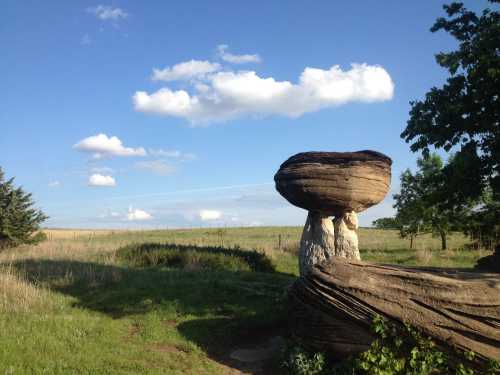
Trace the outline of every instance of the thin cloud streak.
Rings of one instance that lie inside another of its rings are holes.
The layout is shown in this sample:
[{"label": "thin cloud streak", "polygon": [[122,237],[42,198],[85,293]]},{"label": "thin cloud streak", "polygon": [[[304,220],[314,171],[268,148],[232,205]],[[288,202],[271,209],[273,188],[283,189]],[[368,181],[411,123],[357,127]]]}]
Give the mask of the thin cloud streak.
[{"label": "thin cloud streak", "polygon": [[[124,200],[131,199],[157,197],[174,195],[181,194],[201,193],[205,192],[220,191],[236,189],[256,187],[263,186],[274,186],[274,182],[270,182],[266,183],[245,184],[237,185],[231,185],[215,187],[207,188],[189,189],[172,191],[168,192],[137,195],[109,197],[105,198],[108,200]],[[56,202],[53,204],[45,204],[48,205],[54,206],[61,205],[68,205],[74,202]],[[85,201],[79,201],[79,203],[84,203]],[[88,202],[96,202],[94,201],[86,201]]]}]

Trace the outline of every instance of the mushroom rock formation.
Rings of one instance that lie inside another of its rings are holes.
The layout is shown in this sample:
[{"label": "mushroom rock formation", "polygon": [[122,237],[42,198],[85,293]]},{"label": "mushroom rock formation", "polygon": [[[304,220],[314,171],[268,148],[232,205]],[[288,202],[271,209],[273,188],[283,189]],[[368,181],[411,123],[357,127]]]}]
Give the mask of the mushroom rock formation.
[{"label": "mushroom rock formation", "polygon": [[[310,211],[302,235],[299,256],[300,272],[302,276],[309,267],[332,256],[339,256],[360,260],[357,233],[357,213],[362,211],[380,202],[388,192],[390,184],[392,160],[380,152],[368,151],[354,152],[307,152],[294,155],[283,163],[274,177],[277,191],[292,204]],[[332,225],[330,216],[335,216],[335,226]]]}]

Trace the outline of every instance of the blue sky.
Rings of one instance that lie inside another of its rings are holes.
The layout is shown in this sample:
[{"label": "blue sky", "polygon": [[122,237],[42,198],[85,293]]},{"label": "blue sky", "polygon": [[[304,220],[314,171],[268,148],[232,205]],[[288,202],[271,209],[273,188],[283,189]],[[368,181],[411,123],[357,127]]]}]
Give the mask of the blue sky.
[{"label": "blue sky", "polygon": [[[428,31],[437,17],[445,15],[440,1],[403,2],[399,1],[296,1],[208,2],[120,1],[102,2],[80,1],[4,1],[0,7],[0,167],[33,195],[38,205],[50,216],[47,226],[92,228],[181,227],[232,225],[302,225],[307,212],[291,206],[273,190],[273,175],[284,160],[299,151],[353,151],[373,148],[393,158],[393,191],[398,189],[399,174],[406,168],[414,168],[416,157],[399,136],[408,119],[409,101],[421,98],[430,87],[442,84],[448,75],[434,61],[434,53],[454,49],[457,43],[447,34]],[[360,214],[361,225],[369,225],[373,219],[392,214],[390,194],[384,202]],[[487,2],[465,1],[466,6],[477,11],[487,6]]]}]

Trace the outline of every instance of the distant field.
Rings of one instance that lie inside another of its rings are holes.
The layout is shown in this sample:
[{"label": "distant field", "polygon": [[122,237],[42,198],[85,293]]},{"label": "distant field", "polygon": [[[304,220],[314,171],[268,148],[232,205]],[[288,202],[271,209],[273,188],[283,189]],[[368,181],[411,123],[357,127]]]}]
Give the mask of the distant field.
[{"label": "distant field", "polygon": [[[232,349],[252,345],[272,335],[280,335],[285,327],[284,289],[298,274],[297,253],[302,227],[256,227],[248,228],[136,231],[88,230],[47,230],[48,240],[36,246],[25,246],[0,252],[0,365],[0,373],[15,374],[45,373],[56,374],[240,374],[237,369],[250,371],[245,366],[230,360],[229,353]],[[128,244],[147,242],[186,244],[197,246],[216,246],[222,249],[237,247],[264,252],[277,269],[273,272],[237,271],[208,271],[195,268],[136,267],[118,258],[116,250]],[[487,251],[466,250],[467,239],[460,234],[453,234],[449,240],[450,249],[444,252],[439,250],[439,240],[428,235],[416,240],[415,250],[408,250],[409,241],[399,238],[396,231],[360,229],[360,246],[363,259],[372,262],[469,268]],[[271,370],[260,369],[262,373],[280,374],[279,363],[270,363]]]},{"label": "distant field", "polygon": [[[298,243],[303,227],[245,227],[243,228],[209,228],[162,230],[113,230],[43,229],[50,239],[90,240],[96,236],[109,236],[108,240],[118,241],[167,240],[179,241],[184,243],[209,244],[224,244],[230,246],[252,247],[262,249],[275,249],[279,247],[281,238],[281,246],[293,246]],[[396,230],[384,230],[364,228],[359,228],[360,248],[375,250],[386,250],[403,249],[409,246],[409,240],[400,238]],[[440,248],[440,239],[429,234],[417,238],[414,245],[415,249],[436,250]],[[468,242],[467,238],[460,233],[453,233],[448,240],[450,249],[456,249],[462,247]]]}]

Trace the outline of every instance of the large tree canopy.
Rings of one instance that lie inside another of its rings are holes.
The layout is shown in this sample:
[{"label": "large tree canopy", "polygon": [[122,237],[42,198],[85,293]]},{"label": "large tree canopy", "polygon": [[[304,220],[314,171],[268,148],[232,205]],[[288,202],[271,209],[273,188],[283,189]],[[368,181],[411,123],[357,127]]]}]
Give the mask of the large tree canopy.
[{"label": "large tree canopy", "polygon": [[[500,13],[486,9],[479,15],[467,10],[460,2],[444,6],[449,18],[439,18],[431,29],[432,33],[442,29],[455,37],[459,43],[457,51],[437,53],[436,58],[437,63],[449,71],[450,76],[441,88],[434,87],[425,95],[425,100],[411,102],[410,118],[401,137],[411,144],[411,151],[421,151],[428,156],[431,147],[456,151],[454,163],[449,163],[446,169],[448,183],[454,186],[446,190],[454,193],[449,197],[456,200],[478,197],[489,187],[497,201],[500,197],[500,34]],[[499,0],[489,0],[495,3]]]}]

